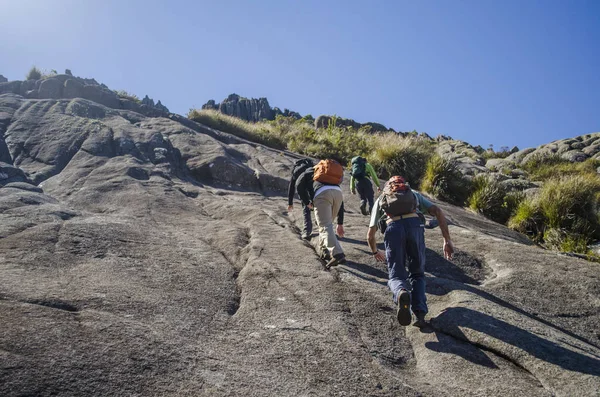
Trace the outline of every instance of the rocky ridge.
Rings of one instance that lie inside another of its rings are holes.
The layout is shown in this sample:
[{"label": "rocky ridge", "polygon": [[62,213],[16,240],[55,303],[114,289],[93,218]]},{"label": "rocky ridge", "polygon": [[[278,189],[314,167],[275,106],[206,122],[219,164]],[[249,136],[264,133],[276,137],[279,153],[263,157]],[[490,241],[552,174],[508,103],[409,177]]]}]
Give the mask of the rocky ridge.
[{"label": "rocky ridge", "polygon": [[[13,92],[0,94],[0,294],[0,396],[156,395],[233,396],[242,395],[463,396],[597,396],[600,392],[600,283],[597,264],[541,250],[513,231],[457,207],[438,202],[451,219],[450,229],[458,252],[453,262],[442,259],[440,230],[426,230],[428,294],[431,328],[398,327],[387,286],[385,265],[372,262],[365,243],[366,219],[359,213],[357,197],[347,194],[346,236],[342,241],[349,264],[324,272],[312,246],[299,239],[300,213],[286,211],[286,181],[297,155],[275,150],[142,105],[133,110],[98,93],[95,100],[65,97],[64,88],[59,98],[32,98]],[[348,193],[348,177],[341,187]]]}]

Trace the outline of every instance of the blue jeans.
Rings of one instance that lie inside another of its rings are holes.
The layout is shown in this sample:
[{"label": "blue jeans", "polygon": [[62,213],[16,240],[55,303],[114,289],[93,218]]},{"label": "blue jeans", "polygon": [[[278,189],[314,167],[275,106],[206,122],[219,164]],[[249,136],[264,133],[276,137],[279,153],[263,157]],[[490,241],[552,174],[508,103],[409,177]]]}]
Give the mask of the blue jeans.
[{"label": "blue jeans", "polygon": [[419,311],[428,313],[425,291],[425,253],[424,228],[418,217],[393,221],[388,225],[384,235],[384,240],[388,270],[388,285],[393,295],[394,302],[397,303],[397,298],[401,288],[411,292],[411,308],[413,312]]}]

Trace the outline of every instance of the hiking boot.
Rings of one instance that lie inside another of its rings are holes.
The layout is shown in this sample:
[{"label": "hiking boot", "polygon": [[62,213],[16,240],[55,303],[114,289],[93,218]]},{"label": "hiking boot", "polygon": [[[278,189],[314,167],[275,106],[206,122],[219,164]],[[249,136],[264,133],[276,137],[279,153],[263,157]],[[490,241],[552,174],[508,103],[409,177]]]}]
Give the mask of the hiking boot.
[{"label": "hiking boot", "polygon": [[321,248],[319,255],[320,259],[325,261],[327,262],[331,260],[331,255],[329,251],[327,249],[323,248],[322,250]]},{"label": "hiking boot", "polygon": [[335,254],[331,260],[327,263],[326,267],[329,268],[335,266],[342,265],[346,263],[345,254],[341,253],[342,254]]},{"label": "hiking boot", "polygon": [[415,312],[416,321],[413,324],[413,326],[415,326],[419,328],[422,328],[428,325],[427,321],[425,319],[425,313],[420,311],[416,311],[418,312]]},{"label": "hiking boot", "polygon": [[410,307],[410,303],[411,299],[409,291],[403,289],[398,296],[397,317],[399,324],[403,326],[407,326],[411,324],[412,318]]},{"label": "hiking boot", "polygon": [[301,235],[301,239],[306,241],[310,241],[312,237],[312,235],[307,233],[304,233],[304,231]]},{"label": "hiking boot", "polygon": [[368,213],[366,207],[367,203],[366,202],[362,202],[360,206],[360,212],[364,215],[368,215]]}]

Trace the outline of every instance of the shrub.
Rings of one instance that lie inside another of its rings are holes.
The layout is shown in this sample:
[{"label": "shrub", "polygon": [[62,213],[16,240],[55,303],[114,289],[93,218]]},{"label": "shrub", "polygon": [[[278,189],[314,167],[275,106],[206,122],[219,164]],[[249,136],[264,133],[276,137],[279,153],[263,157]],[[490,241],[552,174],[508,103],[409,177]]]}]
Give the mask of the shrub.
[{"label": "shrub", "polygon": [[435,197],[453,204],[463,206],[470,192],[470,182],[463,175],[458,168],[455,160],[445,159],[435,153],[428,161],[421,186],[421,189],[431,194]]},{"label": "shrub", "polygon": [[31,68],[26,76],[26,79],[29,80],[38,80],[42,78],[42,72],[36,66],[32,66],[32,68]]},{"label": "shrub", "polygon": [[280,149],[286,149],[286,141],[279,136],[270,128],[268,123],[248,123],[238,118],[226,115],[214,110],[191,110],[188,114],[188,118],[212,128],[263,144]]},{"label": "shrub", "polygon": [[131,94],[124,90],[112,90],[121,98],[126,99],[137,103],[140,104],[142,103],[140,99],[135,94]]},{"label": "shrub", "polygon": [[508,193],[506,188],[496,179],[488,175],[480,174],[473,179],[473,190],[468,202],[470,208],[499,223],[505,224],[517,207],[517,203],[521,200],[522,195],[518,193]]},{"label": "shrub", "polygon": [[419,188],[428,160],[433,154],[433,147],[430,142],[422,139],[411,137],[403,137],[394,133],[383,133],[381,134],[368,135],[372,138],[369,140],[370,150],[367,158],[372,165],[376,168],[376,172],[384,178],[388,178],[394,175],[402,175],[414,188]]},{"label": "shrub", "polygon": [[582,174],[555,178],[546,181],[537,197],[525,199],[519,206],[515,215],[510,219],[509,227],[529,235],[535,240],[552,248],[575,250],[572,252],[586,253],[588,244],[600,237],[600,223],[598,217],[598,200],[600,193],[600,176],[589,174]]}]

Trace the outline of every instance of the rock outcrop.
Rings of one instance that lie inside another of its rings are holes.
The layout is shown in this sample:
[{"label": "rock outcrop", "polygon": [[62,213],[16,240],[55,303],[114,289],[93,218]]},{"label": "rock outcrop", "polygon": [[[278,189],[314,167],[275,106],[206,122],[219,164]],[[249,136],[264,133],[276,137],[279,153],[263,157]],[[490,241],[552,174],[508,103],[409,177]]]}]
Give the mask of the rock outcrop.
[{"label": "rock outcrop", "polygon": [[487,168],[494,167],[499,169],[505,167],[511,168],[520,167],[525,163],[535,158],[540,156],[544,157],[553,155],[572,162],[581,162],[591,158],[596,159],[600,159],[600,133],[592,133],[572,138],[559,140],[546,144],[541,145],[536,148],[530,148],[519,150],[515,146],[511,151],[511,155],[503,159],[490,159],[486,164]]},{"label": "rock outcrop", "polygon": [[57,74],[38,80],[34,80],[3,82],[0,81],[0,95],[11,93],[30,99],[66,99],[79,98],[86,99],[113,109],[124,109],[150,116],[166,116],[169,112],[168,108],[160,103],[149,105],[150,102],[142,103],[141,104],[129,99],[120,97],[117,93],[109,89],[104,84],[99,84],[93,79],[88,79],[72,76],[72,74]]},{"label": "rock outcrop", "polygon": [[0,174],[0,319],[0,396],[162,395],[272,395],[441,396],[458,395],[597,396],[600,391],[600,283],[597,264],[540,249],[513,231],[457,207],[440,203],[451,223],[450,230],[458,252],[451,263],[443,258],[440,230],[427,230],[427,278],[431,328],[400,327],[394,319],[394,306],[386,285],[387,267],[373,260],[364,241],[366,223],[357,198],[349,194],[348,177],[342,186],[346,196],[346,237],[341,240],[349,262],[326,273],[312,246],[299,238],[300,212],[287,213],[286,182],[297,156],[253,143],[142,104],[134,106],[110,96],[111,91],[77,80],[72,92],[96,91],[88,97],[65,98],[66,77],[61,85],[38,82],[0,83]]},{"label": "rock outcrop", "polygon": [[216,104],[214,100],[209,100],[206,104],[202,106],[202,109],[214,109],[224,114],[239,118],[246,121],[255,122],[265,120],[274,120],[277,114],[270,106],[267,98],[245,98],[235,94],[231,94],[224,100],[220,104]]},{"label": "rock outcrop", "polygon": [[0,83],[8,82],[8,79],[2,75],[0,73]]}]

